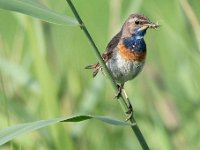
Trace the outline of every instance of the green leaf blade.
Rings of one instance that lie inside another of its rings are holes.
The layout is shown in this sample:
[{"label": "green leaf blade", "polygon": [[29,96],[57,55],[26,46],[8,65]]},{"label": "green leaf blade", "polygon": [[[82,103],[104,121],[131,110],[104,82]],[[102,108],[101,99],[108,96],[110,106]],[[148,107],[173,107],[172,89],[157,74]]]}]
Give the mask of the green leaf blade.
[{"label": "green leaf blade", "polygon": [[0,0],[0,9],[1,9],[18,12],[23,14],[31,16],[42,20],[47,22],[59,25],[66,25],[77,26],[79,25],[77,21],[74,18],[60,14],[51,10],[38,2],[34,1],[26,0]]},{"label": "green leaf blade", "polygon": [[34,122],[22,124],[12,126],[1,130],[0,133],[0,145],[2,145],[21,135],[32,131],[37,130],[43,127],[44,127],[61,122],[79,122],[84,121],[90,119],[95,119],[108,124],[117,126],[132,126],[135,124],[131,124],[126,122],[111,118],[111,117],[102,116],[84,115],[76,115],[74,116],[66,116],[52,119],[36,121]]}]

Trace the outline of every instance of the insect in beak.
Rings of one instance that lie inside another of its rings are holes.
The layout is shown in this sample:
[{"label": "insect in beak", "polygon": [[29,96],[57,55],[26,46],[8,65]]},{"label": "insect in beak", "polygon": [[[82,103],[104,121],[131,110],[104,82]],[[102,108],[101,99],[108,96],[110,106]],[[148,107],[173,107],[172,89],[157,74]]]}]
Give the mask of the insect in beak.
[{"label": "insect in beak", "polygon": [[154,23],[152,22],[148,22],[150,23],[143,24],[143,26],[137,30],[140,31],[144,30],[148,28],[157,29],[160,25],[159,26],[158,22]]}]

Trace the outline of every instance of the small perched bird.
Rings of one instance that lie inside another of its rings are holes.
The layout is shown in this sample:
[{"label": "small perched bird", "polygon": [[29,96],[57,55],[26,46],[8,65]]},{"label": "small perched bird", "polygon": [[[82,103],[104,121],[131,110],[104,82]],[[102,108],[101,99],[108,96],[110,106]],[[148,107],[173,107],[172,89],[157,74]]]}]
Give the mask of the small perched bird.
[{"label": "small perched bird", "polygon": [[[144,36],[148,28],[152,28],[155,29],[159,27],[158,23],[154,23],[149,20],[146,16],[139,14],[131,14],[127,20],[126,20],[121,29],[119,33],[116,34],[108,44],[102,56],[104,61],[118,85],[118,91],[116,95],[117,98],[121,93],[122,88],[123,90],[124,83],[136,77],[141,71],[143,67],[145,62],[146,52],[147,51],[146,46],[144,39]],[[97,62],[96,64],[92,64],[87,66],[86,69],[94,69],[93,76],[94,77],[95,77],[101,68],[101,65]]]}]

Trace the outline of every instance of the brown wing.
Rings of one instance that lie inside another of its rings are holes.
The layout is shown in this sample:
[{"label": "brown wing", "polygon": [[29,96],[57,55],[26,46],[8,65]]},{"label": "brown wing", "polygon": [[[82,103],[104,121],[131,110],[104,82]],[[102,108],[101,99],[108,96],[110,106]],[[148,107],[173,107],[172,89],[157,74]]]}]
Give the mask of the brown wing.
[{"label": "brown wing", "polygon": [[[102,56],[103,56],[103,59],[105,63],[111,58],[112,54],[112,53],[114,49],[118,44],[120,40],[122,33],[122,31],[120,31],[120,32],[116,34],[108,44],[105,51],[104,52]],[[100,66],[99,62],[95,63],[97,64],[91,64],[85,67],[87,69],[94,69],[93,73],[93,77],[95,77],[98,73],[101,68],[101,64]]]},{"label": "brown wing", "polygon": [[108,60],[112,55],[113,50],[118,44],[120,40],[122,33],[122,31],[120,31],[120,32],[116,34],[108,44],[104,53],[103,54],[103,58],[106,63]]}]

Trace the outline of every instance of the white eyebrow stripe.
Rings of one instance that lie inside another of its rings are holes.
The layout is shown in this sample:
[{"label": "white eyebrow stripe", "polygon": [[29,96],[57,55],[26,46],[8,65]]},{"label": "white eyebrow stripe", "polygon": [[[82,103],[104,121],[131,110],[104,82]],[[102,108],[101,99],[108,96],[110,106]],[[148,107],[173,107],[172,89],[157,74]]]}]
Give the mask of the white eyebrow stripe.
[{"label": "white eyebrow stripe", "polygon": [[129,24],[131,22],[135,22],[137,20],[141,22],[145,22],[147,20],[143,19],[140,19],[132,18],[128,20]]},{"label": "white eyebrow stripe", "polygon": [[127,21],[129,22],[133,22],[137,19],[134,18],[132,18]]}]

